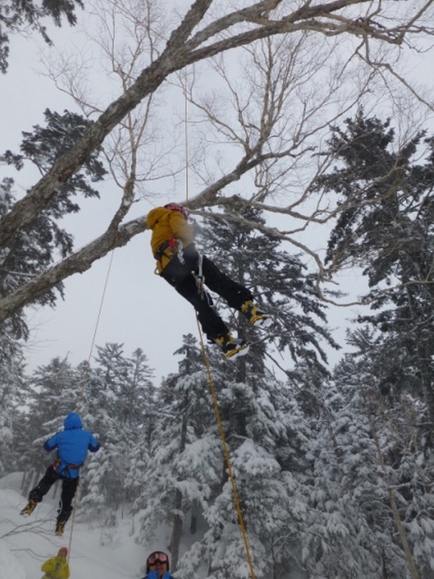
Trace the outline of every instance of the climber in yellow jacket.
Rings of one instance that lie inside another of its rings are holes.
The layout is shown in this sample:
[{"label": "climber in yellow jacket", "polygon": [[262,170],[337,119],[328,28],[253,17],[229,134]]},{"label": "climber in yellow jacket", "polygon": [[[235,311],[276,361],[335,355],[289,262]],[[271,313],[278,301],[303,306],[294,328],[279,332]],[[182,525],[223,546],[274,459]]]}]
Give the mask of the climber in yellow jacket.
[{"label": "climber in yellow jacket", "polygon": [[157,272],[194,306],[203,330],[209,340],[218,344],[226,357],[232,359],[247,352],[248,344],[243,340],[233,338],[224,322],[214,309],[211,296],[204,290],[202,282],[205,282],[208,288],[225,299],[229,306],[243,313],[252,324],[265,327],[270,320],[268,316],[259,310],[253,302],[253,295],[247,288],[235,282],[217,268],[215,264],[204,255],[199,255],[195,247],[193,231],[188,222],[188,211],[182,206],[172,202],[162,207],[158,207],[150,211],[147,217],[147,225],[152,231],[151,244],[152,252],[157,262]]},{"label": "climber in yellow jacket", "polygon": [[59,549],[57,556],[53,557],[49,559],[41,566],[41,570],[45,573],[42,579],[69,579],[70,575],[70,571],[69,566],[67,559],[68,551],[66,547],[62,547],[64,548]]}]

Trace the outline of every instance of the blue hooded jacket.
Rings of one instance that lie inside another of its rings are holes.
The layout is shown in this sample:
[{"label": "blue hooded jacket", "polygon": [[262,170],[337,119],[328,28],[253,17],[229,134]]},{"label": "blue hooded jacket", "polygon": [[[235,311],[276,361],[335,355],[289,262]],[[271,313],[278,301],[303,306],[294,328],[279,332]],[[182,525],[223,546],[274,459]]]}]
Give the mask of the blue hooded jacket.
[{"label": "blue hooded jacket", "polygon": [[86,458],[88,450],[92,452],[96,452],[100,449],[100,444],[93,435],[82,427],[82,422],[80,417],[76,412],[71,412],[66,417],[64,421],[64,431],[59,432],[49,439],[44,444],[44,449],[49,452],[57,448],[57,456],[60,462],[55,469],[58,474],[64,477],[71,478],[77,478],[79,475],[79,468],[71,468],[71,465],[82,465]]}]

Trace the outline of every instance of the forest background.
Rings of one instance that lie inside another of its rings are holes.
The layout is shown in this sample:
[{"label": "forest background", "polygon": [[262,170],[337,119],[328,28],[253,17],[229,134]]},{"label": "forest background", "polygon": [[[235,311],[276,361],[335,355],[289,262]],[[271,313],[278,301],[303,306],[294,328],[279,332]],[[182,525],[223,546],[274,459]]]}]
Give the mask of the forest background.
[{"label": "forest background", "polygon": [[[6,83],[13,60],[13,35],[53,35],[50,17],[73,39],[37,53],[46,75],[69,101],[67,109],[47,108],[36,123],[22,128],[21,140],[2,151],[0,304],[1,332],[0,424],[2,429],[0,475],[22,472],[24,494],[46,467],[41,441],[60,428],[66,412],[78,407],[87,427],[99,435],[103,450],[86,462],[76,517],[99,516],[108,527],[128,513],[140,520],[131,540],[146,543],[160,525],[169,530],[168,544],[176,577],[248,577],[249,571],[233,503],[200,343],[179,317],[191,309],[152,273],[152,256],[140,283],[124,275],[117,304],[133,303],[132,323],[113,305],[109,317],[114,337],[74,363],[67,351],[28,371],[25,346],[33,339],[29,316],[68,297],[67,280],[91,275],[90,266],[116,249],[130,263],[137,271],[148,240],[135,244],[145,228],[146,207],[172,201],[187,202],[195,220],[198,245],[232,277],[251,287],[275,323],[267,335],[258,333],[217,303],[233,328],[254,342],[248,356],[231,366],[210,346],[207,351],[258,577],[434,577],[433,462],[433,195],[434,165],[430,79],[415,74],[415,63],[429,59],[432,35],[433,2],[278,2],[247,3],[232,11],[229,3],[203,0],[168,11],[154,2],[112,0],[104,2],[14,3],[1,6],[0,62]],[[362,308],[343,340],[328,324],[329,309],[351,303]],[[338,282],[354,272],[363,279],[362,294],[348,299]],[[97,313],[100,299],[89,305],[87,291],[78,307]],[[343,349],[339,363],[330,366],[326,353]],[[176,367],[167,375],[165,361],[176,350]],[[137,335],[137,344],[125,351],[125,333]],[[195,537],[187,550],[180,549],[186,536]],[[68,311],[71,324],[77,305]]]}]

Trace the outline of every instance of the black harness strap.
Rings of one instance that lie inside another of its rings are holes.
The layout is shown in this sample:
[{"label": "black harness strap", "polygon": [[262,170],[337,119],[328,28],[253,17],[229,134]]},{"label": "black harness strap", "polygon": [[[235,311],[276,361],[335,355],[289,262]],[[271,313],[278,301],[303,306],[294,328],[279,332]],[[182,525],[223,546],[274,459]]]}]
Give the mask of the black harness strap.
[{"label": "black harness strap", "polygon": [[[180,263],[184,264],[183,249],[183,242],[172,237],[162,243],[154,255],[154,258],[158,261],[160,261],[164,255],[170,259],[177,255]],[[166,254],[166,250],[170,250],[168,254]]]},{"label": "black harness strap", "polygon": [[167,249],[171,247],[171,242],[168,240],[167,240],[161,244],[157,251],[154,255],[154,258],[158,261],[160,261],[164,254]]}]

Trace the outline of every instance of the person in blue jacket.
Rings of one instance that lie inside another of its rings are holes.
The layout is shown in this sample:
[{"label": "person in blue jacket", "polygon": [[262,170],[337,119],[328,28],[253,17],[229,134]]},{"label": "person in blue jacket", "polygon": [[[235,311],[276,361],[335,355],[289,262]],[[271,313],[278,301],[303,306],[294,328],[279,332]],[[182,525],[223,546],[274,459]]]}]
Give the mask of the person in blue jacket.
[{"label": "person in blue jacket", "polygon": [[146,563],[146,576],[142,579],[173,579],[169,571],[169,558],[167,554],[161,551],[155,551],[148,556]]},{"label": "person in blue jacket", "polygon": [[29,502],[20,514],[31,515],[36,506],[43,498],[58,479],[62,480],[62,488],[59,512],[56,525],[55,533],[58,537],[63,535],[64,527],[72,512],[72,501],[78,486],[80,470],[86,458],[88,451],[97,452],[100,447],[98,440],[87,430],[83,429],[81,417],[75,412],[70,412],[64,420],[64,430],[57,433],[44,443],[44,449],[49,452],[57,448],[57,456],[54,462],[47,468],[46,472],[36,487],[29,492]]}]

